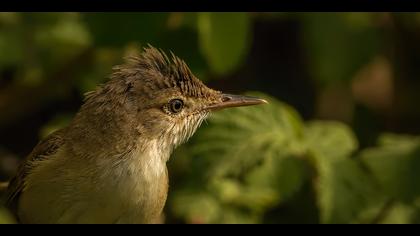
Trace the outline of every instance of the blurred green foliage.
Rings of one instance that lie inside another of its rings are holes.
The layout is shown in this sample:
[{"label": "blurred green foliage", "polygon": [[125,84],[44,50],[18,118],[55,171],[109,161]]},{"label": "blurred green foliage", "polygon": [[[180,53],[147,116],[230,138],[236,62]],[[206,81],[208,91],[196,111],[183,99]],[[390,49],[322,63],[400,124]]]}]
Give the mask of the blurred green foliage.
[{"label": "blurred green foliage", "polygon": [[200,48],[204,55],[205,55],[209,65],[217,74],[224,74],[232,71],[244,58],[244,53],[246,53],[249,46],[249,40],[250,20],[247,13],[200,13],[197,20]]},{"label": "blurred green foliage", "polygon": [[[369,13],[346,13],[348,14],[336,13],[327,14],[319,13],[306,14],[302,17],[304,30],[303,42],[306,46],[312,69],[315,74],[315,78],[321,83],[325,84],[351,80],[353,75],[360,67],[369,62],[376,53],[381,49],[382,37],[380,30],[372,19],[376,16]],[[334,61],[332,65],[332,58]]]},{"label": "blurred green foliage", "polygon": [[15,223],[15,221],[13,217],[6,209],[2,208],[0,208],[0,224],[11,224]]},{"label": "blurred green foliage", "polygon": [[[303,187],[309,184],[314,189],[315,206],[319,211],[319,223],[384,223],[388,222],[411,223],[418,222],[418,203],[420,186],[417,182],[420,157],[420,142],[417,138],[386,134],[380,137],[378,146],[364,150],[358,149],[358,142],[350,128],[342,123],[334,121],[318,121],[303,122],[294,109],[289,106],[263,94],[255,94],[268,99],[270,105],[228,110],[213,115],[207,126],[201,128],[193,139],[175,154],[172,162],[181,162],[186,173],[185,179],[174,191],[170,201],[170,208],[177,217],[181,217],[188,223],[264,223],[268,212],[288,204],[299,195]],[[286,222],[287,219],[277,218],[274,222]]]},{"label": "blurred green foliage", "polygon": [[[271,38],[257,41],[257,34],[268,28],[274,31],[288,30],[286,34],[295,32],[299,48],[284,47],[292,52],[276,55],[272,61],[265,61],[274,69],[261,73],[264,77],[232,82],[237,90],[263,84],[262,88],[290,85],[292,80],[286,80],[281,65],[286,64],[290,71],[304,71],[313,82],[317,97],[316,106],[329,108],[332,118],[344,106],[351,109],[361,102],[363,111],[378,109],[372,101],[393,99],[387,109],[380,110],[379,115],[386,117],[404,112],[408,103],[399,103],[418,94],[414,85],[412,94],[401,78],[416,78],[405,71],[413,71],[416,76],[416,65],[406,69],[404,62],[414,63],[417,55],[413,49],[413,60],[399,60],[401,48],[416,45],[396,40],[401,34],[418,35],[420,23],[418,14],[360,13],[177,13],[0,13],[0,130],[7,132],[9,124],[15,130],[25,122],[36,126],[36,137],[22,134],[9,145],[19,155],[30,150],[36,141],[68,123],[82,100],[83,94],[106,81],[114,65],[121,63],[123,57],[137,52],[148,43],[174,53],[185,60],[197,77],[222,88],[229,85],[229,76],[257,74],[260,57],[271,56],[271,49],[258,53]],[[420,137],[372,130],[372,125],[378,122],[372,112],[365,116],[356,110],[348,123],[331,120],[322,120],[314,114],[310,119],[303,119],[296,109],[276,98],[260,92],[250,94],[263,97],[270,101],[269,105],[233,109],[214,114],[188,143],[177,149],[170,161],[171,186],[166,209],[167,222],[200,223],[420,223],[420,186],[417,182],[420,168]],[[377,97],[365,97],[381,89],[387,82],[386,71],[395,71],[392,82],[393,93],[382,93]],[[390,66],[380,70],[369,69],[377,57],[383,58]],[[0,207],[0,223],[14,222],[5,210]],[[355,77],[366,74],[366,80],[380,78],[372,83],[355,84]],[[325,92],[337,85],[345,87],[328,98]],[[295,54],[303,58],[300,65],[289,64]],[[405,89],[401,100],[393,98],[398,88]],[[0,142],[0,147],[13,138],[10,131]],[[366,145],[365,136],[373,137],[376,145]],[[269,76],[275,78],[276,84],[266,86]],[[34,116],[48,112],[47,118],[36,120]],[[417,110],[407,112],[412,118]],[[286,22],[294,27],[281,27]],[[20,132],[29,132],[26,125]],[[296,91],[297,96],[306,96]],[[280,46],[285,42],[274,42]],[[22,145],[26,137],[30,140]],[[352,98],[343,97],[348,93]],[[400,44],[389,44],[396,41]]]}]

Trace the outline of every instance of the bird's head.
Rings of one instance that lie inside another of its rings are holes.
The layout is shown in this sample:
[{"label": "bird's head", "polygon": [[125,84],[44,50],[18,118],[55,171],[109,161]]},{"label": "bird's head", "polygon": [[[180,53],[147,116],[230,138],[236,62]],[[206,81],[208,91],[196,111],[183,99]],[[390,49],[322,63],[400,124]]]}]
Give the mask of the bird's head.
[{"label": "bird's head", "polygon": [[[190,138],[210,112],[230,107],[246,106],[267,103],[262,99],[245,96],[225,94],[209,88],[193,75],[185,62],[171,53],[170,58],[162,51],[149,46],[139,55],[128,58],[125,64],[115,67],[111,79],[99,89],[88,94],[85,107],[95,107],[98,116],[107,112],[113,115],[108,120],[125,123],[129,120],[129,126],[121,125],[123,129],[129,128],[138,132],[144,137],[163,140],[173,148]],[[119,117],[126,117],[123,119],[116,119]],[[97,109],[101,106],[105,109]]]}]

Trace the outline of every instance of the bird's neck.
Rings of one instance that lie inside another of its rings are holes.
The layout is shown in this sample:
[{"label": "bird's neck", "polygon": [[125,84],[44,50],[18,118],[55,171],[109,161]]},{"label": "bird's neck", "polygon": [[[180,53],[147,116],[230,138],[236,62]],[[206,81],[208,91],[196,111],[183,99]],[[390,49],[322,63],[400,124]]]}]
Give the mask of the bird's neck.
[{"label": "bird's neck", "polygon": [[172,142],[163,138],[155,137],[150,137],[130,127],[120,127],[127,124],[123,122],[122,125],[110,123],[105,125],[83,122],[84,126],[79,125],[76,127],[70,127],[71,133],[69,138],[73,150],[76,156],[83,157],[90,159],[98,159],[95,161],[116,162],[138,162],[139,165],[151,168],[155,165],[159,167],[166,164],[174,148]]}]

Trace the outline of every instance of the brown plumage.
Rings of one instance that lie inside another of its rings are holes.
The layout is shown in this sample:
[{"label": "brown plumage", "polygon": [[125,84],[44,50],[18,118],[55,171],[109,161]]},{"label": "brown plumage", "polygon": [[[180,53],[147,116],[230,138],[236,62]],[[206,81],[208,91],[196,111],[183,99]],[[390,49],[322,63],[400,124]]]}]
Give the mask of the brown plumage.
[{"label": "brown plumage", "polygon": [[15,177],[8,186],[7,204],[21,222],[26,223],[155,223],[159,219],[166,200],[168,185],[168,178],[166,164],[173,149],[190,138],[210,111],[228,107],[260,104],[266,102],[260,99],[224,94],[207,87],[193,75],[185,62],[172,54],[171,58],[161,51],[150,46],[140,55],[129,58],[125,64],[116,67],[109,81],[95,90],[86,94],[85,102],[70,124],[66,127],[55,132],[39,143],[24,161]]},{"label": "brown plumage", "polygon": [[31,153],[27,157],[21,165],[16,176],[9,182],[7,193],[7,197],[6,202],[9,208],[16,214],[17,210],[17,203],[19,196],[23,189],[25,184],[24,180],[32,168],[32,163],[36,161],[40,161],[45,158],[55,153],[59,147],[63,144],[63,138],[60,136],[61,130],[55,132],[50,135],[45,139],[39,142]]}]

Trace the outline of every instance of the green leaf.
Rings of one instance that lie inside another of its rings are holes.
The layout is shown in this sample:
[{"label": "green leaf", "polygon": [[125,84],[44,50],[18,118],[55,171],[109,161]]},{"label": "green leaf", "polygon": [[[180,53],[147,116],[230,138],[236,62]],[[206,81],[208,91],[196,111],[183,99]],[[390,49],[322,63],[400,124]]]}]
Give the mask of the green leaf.
[{"label": "green leaf", "polygon": [[214,197],[210,195],[205,193],[186,191],[179,191],[174,193],[175,198],[173,200],[172,209],[175,214],[185,219],[189,223],[211,223],[216,221],[219,216],[220,208],[219,204]]},{"label": "green leaf", "polygon": [[196,136],[191,143],[198,143],[191,148],[192,155],[204,156],[212,159],[213,164],[210,170],[212,176],[239,175],[250,168],[271,155],[277,155],[277,153],[288,154],[286,153],[300,154],[303,152],[302,147],[302,121],[295,111],[287,105],[265,95],[254,93],[251,95],[262,97],[268,100],[270,104],[250,107],[244,107],[226,110],[214,114],[208,121],[211,126],[205,128],[198,131]]},{"label": "green leaf", "polygon": [[23,44],[27,40],[23,37],[24,33],[21,21],[22,21],[21,16],[22,17],[21,13],[8,13],[2,12],[0,16],[0,52],[4,55],[0,57],[0,70],[9,67],[21,67],[23,63],[25,56]]},{"label": "green leaf", "polygon": [[206,58],[212,70],[218,74],[224,74],[232,72],[243,60],[248,50],[250,43],[250,21],[248,13],[199,13],[197,21],[198,25],[199,41],[201,51]]},{"label": "green leaf", "polygon": [[[215,222],[258,222],[262,220],[262,215],[269,209],[290,199],[301,187],[306,179],[305,166],[304,162],[296,157],[303,153],[303,130],[301,118],[293,108],[266,95],[259,93],[253,93],[249,95],[261,97],[269,101],[269,105],[264,105],[231,109],[216,113],[209,119],[207,126],[200,129],[184,150],[191,156],[190,165],[192,170],[186,178],[187,182],[178,188],[187,191],[192,185],[205,191],[204,195],[214,198],[220,205],[220,215],[215,218]],[[224,217],[230,213],[232,217]]]},{"label": "green leaf", "polygon": [[389,133],[385,133],[381,135],[380,135],[378,139],[378,142],[379,146],[386,147],[391,147],[408,148],[406,149],[414,148],[420,144],[420,138],[419,136],[409,135],[395,134]]},{"label": "green leaf", "polygon": [[385,204],[385,200],[382,195],[380,189],[365,171],[360,166],[356,161],[349,159],[333,159],[322,156],[317,157],[318,164],[317,165],[318,176],[315,185],[317,192],[318,204],[320,211],[320,218],[322,223],[345,223],[370,222],[378,213],[383,205]]},{"label": "green leaf", "polygon": [[318,205],[320,210],[320,218],[322,223],[344,223],[365,221],[369,221],[373,219],[384,203],[384,200],[380,194],[380,190],[371,177],[365,172],[357,161],[350,158],[350,155],[357,149],[358,145],[355,136],[349,127],[341,123],[332,121],[312,121],[307,124],[305,135],[309,153],[314,165],[315,171],[317,173],[315,185],[317,192]]},{"label": "green leaf", "polygon": [[80,18],[80,14],[73,14],[67,13],[62,15],[52,23],[47,24],[47,22],[34,33],[34,43],[36,44],[39,51],[39,56],[47,72],[53,72],[59,68],[66,65],[74,58],[80,54],[84,50],[90,46],[92,42],[91,35],[83,21]]},{"label": "green leaf", "polygon": [[227,206],[223,213],[221,217],[221,222],[228,224],[253,224],[260,223],[260,219],[257,216],[246,211],[241,211],[240,209]]},{"label": "green leaf", "polygon": [[418,208],[402,203],[396,202],[398,203],[392,204],[388,210],[387,209],[386,215],[377,223],[386,224],[415,224],[419,222],[420,217],[419,213],[420,213]]},{"label": "green leaf", "polygon": [[11,214],[4,208],[0,207],[0,224],[15,224],[16,222]]},{"label": "green leaf", "polygon": [[22,47],[21,43],[22,44],[23,43],[19,33],[14,30],[0,30],[0,51],[1,51],[3,55],[8,55],[0,57],[0,70],[1,70],[10,66],[17,66],[23,61],[24,55]]},{"label": "green leaf", "polygon": [[72,59],[77,56],[90,45],[90,35],[82,21],[81,22],[79,13],[47,13],[43,14],[35,13],[20,13],[14,16],[15,19],[13,23],[7,24],[0,30],[0,50],[8,56],[0,59],[0,69],[9,66],[17,67],[18,74],[15,76],[20,80],[17,82],[27,85],[34,85],[38,84],[61,69]]},{"label": "green leaf", "polygon": [[145,44],[149,43],[153,44],[159,37],[159,34],[165,30],[168,13],[84,13],[84,18],[94,38],[95,43],[99,46],[114,47],[120,47],[132,41],[139,42]]},{"label": "green leaf", "polygon": [[333,121],[313,121],[307,123],[305,131],[305,138],[307,145],[309,149],[322,155],[328,158],[341,158],[350,156],[358,147],[358,143],[355,135],[349,127],[342,123]]},{"label": "green leaf", "polygon": [[382,146],[368,149],[363,151],[360,155],[360,158],[371,172],[390,198],[400,200],[408,203],[420,196],[420,184],[418,180],[420,178],[420,174],[418,171],[420,168],[420,143],[418,139],[408,138],[405,136],[391,136],[388,135],[380,137]]},{"label": "green leaf", "polygon": [[344,81],[349,81],[360,67],[370,61],[379,50],[382,41],[380,31],[373,25],[373,17],[371,13],[309,13],[302,16],[303,29],[302,34],[303,42],[307,50],[307,55],[309,58],[314,77],[322,84]]},{"label": "green leaf", "polygon": [[265,204],[263,209],[268,209],[288,200],[298,192],[302,186],[308,175],[305,171],[307,170],[302,160],[299,159],[294,156],[283,156],[280,154],[266,158],[260,166],[255,168],[248,173],[245,178],[245,183],[258,191],[267,190],[274,191],[275,197],[272,201]]}]

